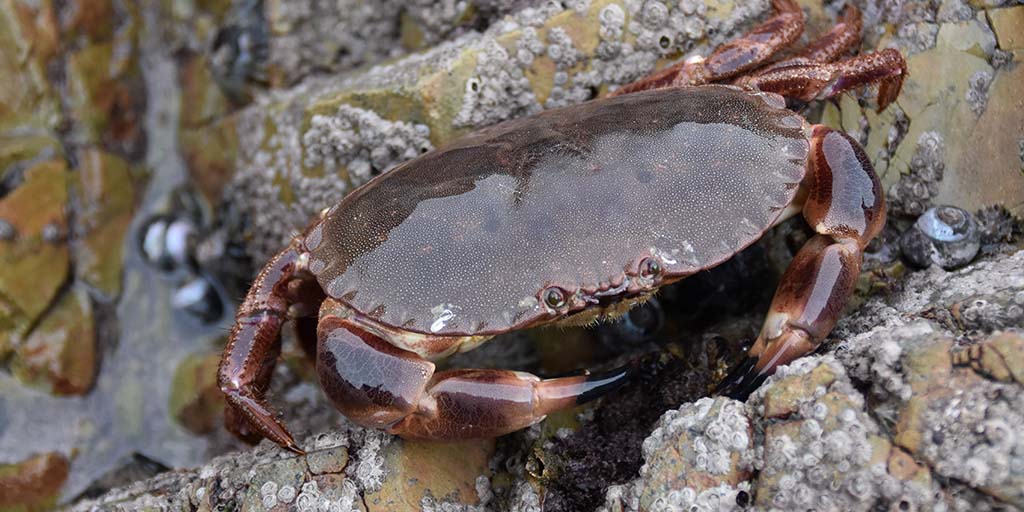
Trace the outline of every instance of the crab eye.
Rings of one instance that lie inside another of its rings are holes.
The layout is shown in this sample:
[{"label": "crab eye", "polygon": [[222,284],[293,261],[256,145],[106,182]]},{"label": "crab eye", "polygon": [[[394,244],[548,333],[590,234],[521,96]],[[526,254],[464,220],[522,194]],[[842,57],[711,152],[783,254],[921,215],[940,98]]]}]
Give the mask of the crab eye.
[{"label": "crab eye", "polygon": [[663,268],[660,262],[654,258],[645,258],[640,264],[639,268],[640,276],[646,279],[654,279],[660,276],[663,272]]},{"label": "crab eye", "polygon": [[565,291],[557,287],[549,287],[543,293],[543,301],[550,309],[558,309],[565,305],[566,301]]}]

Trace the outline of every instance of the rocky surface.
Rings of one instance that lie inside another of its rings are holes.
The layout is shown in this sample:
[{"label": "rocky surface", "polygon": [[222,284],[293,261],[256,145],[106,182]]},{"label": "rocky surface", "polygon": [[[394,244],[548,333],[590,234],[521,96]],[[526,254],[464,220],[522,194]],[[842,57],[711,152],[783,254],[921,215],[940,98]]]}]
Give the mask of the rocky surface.
[{"label": "rocky surface", "polygon": [[[963,271],[948,273],[937,268],[907,278],[902,292],[868,301],[857,312],[842,321],[826,354],[806,357],[779,371],[744,404],[724,398],[705,398],[665,413],[644,443],[645,462],[636,481],[608,489],[605,510],[735,509],[747,503],[764,509],[867,510],[976,510],[1024,507],[1020,492],[1024,466],[1024,443],[1010,426],[1021,420],[1020,352],[1024,349],[1024,309],[1024,251],[1002,259],[980,263]],[[964,307],[987,308],[986,320],[948,325],[942,312],[960,312]]]},{"label": "rocky surface", "polygon": [[[1024,507],[1024,440],[1013,427],[1022,421],[1024,374],[1024,250],[948,273],[936,267],[910,276],[897,292],[870,299],[842,322],[824,354],[807,357],[781,369],[745,403],[723,398],[700,398],[668,411],[651,427],[641,449],[644,461],[637,478],[607,488],[603,510],[709,510],[810,508],[817,510],[872,510],[891,507],[901,510],[989,510]],[[467,442],[453,445],[409,442],[354,426],[304,439],[311,453],[297,458],[265,442],[258,449],[225,456],[195,470],[174,472],[109,494],[97,501],[79,503],[75,508],[164,506],[209,509],[275,510],[293,505],[300,510],[396,510],[539,510],[544,501],[545,476],[519,459],[530,446],[544,454],[543,433],[535,429],[498,441]],[[975,307],[974,322],[947,324]],[[577,415],[577,422],[594,421],[592,411]]]},{"label": "rocky surface", "polygon": [[[1020,417],[1022,270],[1020,213],[1024,212],[1024,110],[1019,95],[1024,7],[1010,1],[856,2],[866,17],[862,51],[893,46],[906,54],[911,74],[897,103],[877,114],[870,91],[809,105],[800,112],[858,137],[882,177],[891,204],[889,227],[871,250],[852,314],[842,321],[823,352],[777,375],[745,404],[706,396],[757,330],[780,271],[807,234],[790,222],[729,264],[666,290],[633,318],[594,330],[519,334],[456,358],[453,366],[511,366],[547,375],[644,356],[646,376],[595,406],[554,415],[539,426],[498,440],[447,447],[406,442],[350,426],[322,399],[306,361],[289,342],[271,390],[276,403],[313,451],[302,460],[266,446],[209,460],[239,446],[219,428],[221,402],[210,375],[236,299],[257,266],[312,215],[377,174],[480,126],[594,97],[686,56],[705,53],[767,15],[769,1],[532,1],[356,2],[288,1],[67,2],[0,0],[0,509],[33,510],[89,495],[79,507],[291,509],[551,510],[716,508],[1022,508]],[[928,208],[946,204],[976,215],[981,260],[951,274],[935,267],[912,272],[901,263],[899,239]],[[843,3],[800,0],[809,19],[806,39],[827,29]],[[192,466],[101,496],[109,488],[168,469]]]}]

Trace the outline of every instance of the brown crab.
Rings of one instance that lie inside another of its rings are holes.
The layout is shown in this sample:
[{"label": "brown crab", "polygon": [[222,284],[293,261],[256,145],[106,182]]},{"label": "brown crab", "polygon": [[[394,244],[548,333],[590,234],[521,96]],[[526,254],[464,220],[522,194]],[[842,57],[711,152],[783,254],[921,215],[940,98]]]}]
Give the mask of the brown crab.
[{"label": "brown crab", "polygon": [[436,373],[432,361],[474,347],[493,336],[521,328],[557,323],[583,324],[620,315],[667,284],[719,264],[758,239],[769,228],[800,211],[818,234],[806,243],[783,276],[764,325],[748,360],[725,386],[733,394],[746,394],[777,367],[812,350],[830,331],[851,294],[866,244],[881,230],[886,214],[879,182],[862,148],[846,134],[807,121],[786,108],[783,96],[806,101],[835,95],[871,83],[878,83],[880,110],[897,96],[907,69],[900,53],[891,50],[839,60],[859,40],[860,13],[849,7],[836,27],[797,54],[770,64],[769,59],[800,36],[804,15],[792,0],[776,0],[774,16],[703,60],[691,59],[624,87],[605,98],[495,125],[421,156],[369,182],[326,211],[263,267],[240,308],[219,368],[219,383],[228,400],[227,428],[244,437],[266,437],[291,450],[301,452],[285,426],[268,407],[264,397],[280,346],[280,327],[292,319],[300,342],[314,348],[317,372],[325,393],[351,421],[412,438],[449,439],[498,436],[536,423],[547,414],[598,395],[623,381],[629,370],[550,379],[508,370],[459,369]]}]

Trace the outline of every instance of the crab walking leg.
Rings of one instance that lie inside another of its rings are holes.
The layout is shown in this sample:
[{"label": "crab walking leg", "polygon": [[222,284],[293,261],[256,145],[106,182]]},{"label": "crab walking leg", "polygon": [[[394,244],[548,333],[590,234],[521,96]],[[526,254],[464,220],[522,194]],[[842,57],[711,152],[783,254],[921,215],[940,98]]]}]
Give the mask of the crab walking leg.
[{"label": "crab walking leg", "polygon": [[798,64],[782,67],[772,67],[763,72],[738,81],[738,85],[745,85],[766,92],[773,92],[788,97],[804,101],[833,97],[848,91],[874,83],[879,83],[878,106],[880,111],[897,98],[907,73],[907,65],[899,51],[894,49],[886,49],[878,52],[853,57],[836,62]]},{"label": "crab walking leg", "polygon": [[526,427],[540,421],[548,414],[597,397],[622,383],[628,376],[630,370],[624,369],[606,374],[544,379],[525,373],[505,370],[463,369],[435,373],[435,365],[413,353],[397,348],[363,328],[351,319],[327,316],[321,320],[317,361],[317,370],[323,389],[339,410],[355,423],[368,427],[385,429],[389,432],[410,439],[449,440],[497,437]]},{"label": "crab walking leg", "polygon": [[777,368],[814,350],[834,327],[853,292],[860,270],[864,248],[881,230],[885,221],[885,201],[878,178],[862,148],[846,134],[820,125],[814,127],[808,173],[805,179],[808,195],[803,212],[805,219],[819,234],[807,242],[794,258],[782,277],[760,334],[750,350],[748,360],[737,368],[722,384],[720,391],[736,398],[744,398]]},{"label": "crab walking leg", "polygon": [[838,21],[829,32],[819,37],[800,50],[797,54],[756,70],[755,74],[761,74],[769,70],[798,64],[819,63],[826,63],[834,61],[853,48],[860,42],[860,34],[862,27],[862,20],[860,11],[854,5],[847,5]]},{"label": "crab walking leg", "polygon": [[288,318],[289,307],[294,301],[294,290],[289,290],[301,260],[301,253],[293,244],[275,256],[261,271],[238,311],[218,370],[218,383],[227,400],[225,423],[228,430],[249,441],[264,437],[296,453],[301,453],[291,434],[266,403],[265,396],[276,361],[281,351],[280,327]]},{"label": "crab walking leg", "polygon": [[798,39],[804,28],[804,15],[799,6],[792,0],[773,0],[773,7],[776,12],[771,18],[756,26],[748,33],[719,47],[707,59],[689,59],[654,73],[633,83],[627,84],[608,95],[615,96],[634,92],[671,86],[699,85],[727,79],[762,65],[778,52]]}]

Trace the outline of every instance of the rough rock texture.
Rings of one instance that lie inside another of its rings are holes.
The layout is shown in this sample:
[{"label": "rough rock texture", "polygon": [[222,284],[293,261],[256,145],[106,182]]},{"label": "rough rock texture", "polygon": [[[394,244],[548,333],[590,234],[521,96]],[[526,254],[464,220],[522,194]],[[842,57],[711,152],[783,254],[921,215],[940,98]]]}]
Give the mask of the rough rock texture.
[{"label": "rough rock texture", "polygon": [[424,0],[409,2],[388,0],[372,2],[353,0],[333,1],[301,0],[268,2],[263,14],[269,29],[267,36],[267,74],[272,85],[279,86],[291,85],[312,74],[343,71],[430,46],[473,29],[484,28],[509,13],[541,1],[496,2],[457,0],[434,1]]},{"label": "rough rock texture", "polygon": [[[981,510],[1024,506],[1024,439],[1014,428],[1022,422],[1024,374],[1024,250],[977,263],[949,273],[936,267],[910,276],[897,292],[867,300],[854,314],[844,319],[823,355],[809,356],[779,371],[745,403],[723,398],[703,398],[664,413],[643,445],[644,464],[636,480],[607,488],[604,510],[730,510],[752,505],[760,509],[870,510],[893,507],[902,510]],[[295,458],[264,442],[257,450],[224,456],[197,470],[174,472],[75,506],[77,510],[111,506],[138,507],[156,503],[212,509],[234,503],[246,510],[269,509],[293,503],[302,511],[307,502],[369,510],[400,506],[428,510],[534,510],[544,499],[517,465],[518,448],[495,447],[491,442],[474,442],[448,446],[406,442],[377,432],[351,428],[305,439],[310,455]]]},{"label": "rough rock texture", "polygon": [[217,510],[230,509],[252,510],[347,511],[358,510],[366,512],[415,509],[450,510],[452,506],[473,507],[490,499],[487,463],[493,451],[493,440],[448,444],[405,442],[378,431],[351,427],[303,440],[309,452],[305,457],[289,456],[267,442],[256,449],[218,458],[198,470],[172,472],[110,493],[98,500],[79,502],[71,510],[119,509],[132,510],[149,507],[179,509]]},{"label": "rough rock texture", "polygon": [[[1020,120],[1024,118],[1024,106],[1012,91],[1024,72],[1020,39],[1008,35],[1022,26],[1009,20],[1024,16],[1024,7],[1010,2],[969,2],[951,0],[939,2],[858,2],[864,11],[866,44],[876,48],[897,47],[906,54],[910,77],[894,106],[879,114],[852,95],[824,109],[823,120],[860,139],[890,194],[893,213],[916,216],[933,204],[951,204],[972,211],[994,204],[1002,204],[1019,214],[1024,206],[1024,178],[1020,171]],[[977,186],[981,183],[997,183],[1001,186]]]},{"label": "rough rock texture", "polygon": [[58,394],[85,394],[95,381],[97,345],[93,303],[115,301],[121,290],[123,244],[135,207],[136,189],[141,178],[132,164],[145,150],[147,140],[139,119],[146,103],[137,45],[139,15],[133,6],[107,2],[25,2],[13,0],[0,3],[0,229],[0,340],[0,363],[11,355],[12,373],[23,381]]},{"label": "rough rock texture", "polygon": [[[194,219],[197,232],[219,227],[202,245],[198,268],[182,271],[229,303],[241,290],[221,291],[209,278],[234,258],[249,255],[257,265],[314,214],[377,173],[481,125],[582,101],[733,37],[767,14],[769,1],[628,0],[379,2],[371,10],[363,2],[179,0],[163,2],[0,0],[0,362],[0,477],[19,484],[20,508],[71,500],[94,481],[143,453],[169,466],[196,466],[236,445],[219,426],[219,402],[210,378],[188,377],[212,366],[231,311],[204,325],[179,306],[180,276],[146,269],[133,243],[136,214]],[[288,348],[276,373],[271,397],[312,452],[303,462],[265,445],[106,495],[80,508],[152,508],[512,510],[673,509],[678,505],[773,508],[1006,508],[1021,505],[1020,396],[1021,256],[1007,256],[1007,245],[1019,239],[1024,190],[1024,111],[1019,96],[1024,8],[1011,0],[910,2],[857,0],[865,16],[863,51],[894,45],[907,55],[912,73],[897,103],[878,114],[870,91],[810,104],[802,113],[857,136],[882,175],[892,208],[885,240],[873,244],[854,314],[843,321],[822,355],[792,366],[745,404],[704,397],[759,325],[778,271],[807,236],[795,222],[773,232],[744,263],[722,267],[660,293],[664,326],[644,348],[657,354],[641,379],[594,406],[554,415],[541,425],[493,442],[436,448],[349,428],[322,397],[305,361]],[[983,212],[982,262],[953,274],[931,269],[905,277],[892,243],[922,210],[941,203]],[[613,327],[591,333],[521,334],[522,343],[495,342],[455,363],[463,366],[500,365],[552,375],[586,365],[619,364],[634,347]],[[827,29],[844,3],[799,0],[809,18],[806,40]],[[60,471],[37,471],[38,456]],[[243,288],[252,268],[233,273]]]},{"label": "rough rock texture", "polygon": [[46,510],[54,507],[58,501],[61,486],[67,478],[69,462],[66,457],[58,453],[47,453],[34,456],[14,464],[0,464],[0,510],[23,510],[27,511]]},{"label": "rough rock texture", "polygon": [[[665,413],[644,445],[645,462],[636,481],[608,489],[604,510],[733,510],[749,503],[761,508],[832,510],[980,510],[1024,506],[1021,493],[1024,470],[1024,441],[1012,426],[1024,420],[1021,369],[1024,344],[1024,251],[950,274],[936,267],[908,278],[899,293],[869,300],[836,329],[827,354],[804,358],[780,370],[744,404],[725,398],[705,398]],[[975,307],[971,322],[946,322]]]}]

